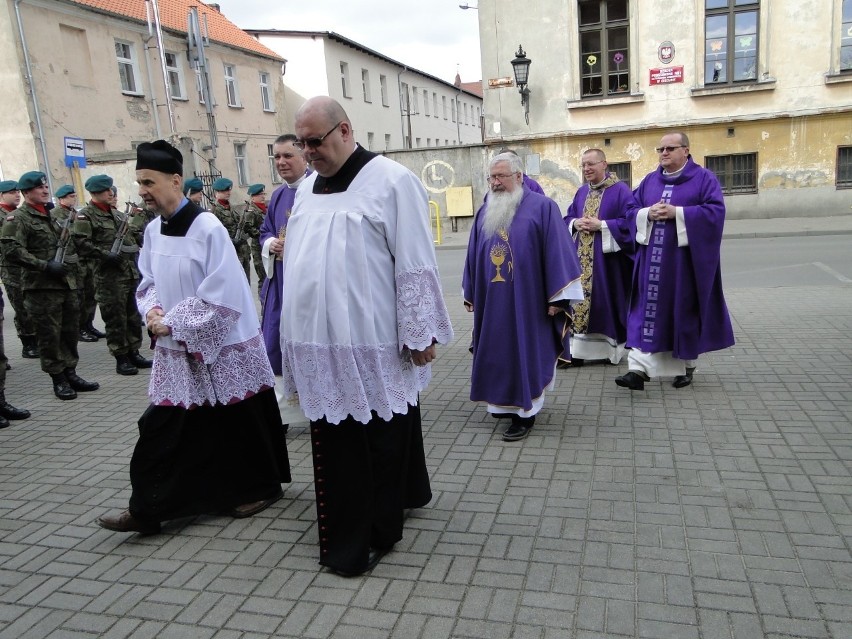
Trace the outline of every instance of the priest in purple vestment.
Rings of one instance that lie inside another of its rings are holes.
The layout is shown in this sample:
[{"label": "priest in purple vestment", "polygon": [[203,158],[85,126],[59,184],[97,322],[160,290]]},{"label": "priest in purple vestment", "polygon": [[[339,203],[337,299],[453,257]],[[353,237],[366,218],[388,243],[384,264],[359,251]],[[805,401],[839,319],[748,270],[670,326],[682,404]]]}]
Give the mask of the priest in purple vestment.
[{"label": "priest in purple vestment", "polygon": [[720,250],[725,214],[725,207],[719,181],[712,172],[696,164],[689,153],[689,141],[685,133],[675,132],[664,135],[657,150],[661,166],[644,178],[634,193],[635,208],[631,217],[636,240],[636,257],[628,319],[628,373],[615,379],[617,385],[639,391],[651,377],[674,376],[673,387],[679,388],[691,385],[699,354],[726,348],[734,344],[733,330],[723,294],[720,263]]},{"label": "priest in purple vestment", "polygon": [[273,154],[276,170],[285,183],[274,191],[269,202],[268,209],[260,228],[259,242],[265,271],[267,276],[262,286],[260,298],[262,306],[262,316],[261,325],[265,344],[272,369],[276,377],[276,393],[280,403],[282,399],[280,380],[282,372],[282,358],[280,344],[280,327],[283,267],[283,254],[286,232],[286,225],[291,213],[297,189],[308,173],[307,164],[302,151],[292,144],[298,139],[294,134],[285,134],[278,137],[273,144]]},{"label": "priest in purple vestment", "polygon": [[[489,164],[489,191],[485,203],[477,213],[471,233],[463,277],[464,305],[474,316],[471,400],[487,402],[487,411],[498,417],[511,417],[512,423],[503,436],[504,441],[516,441],[526,437],[543,405],[545,391],[553,387],[557,360],[562,348],[561,341],[567,318],[564,312],[572,301],[581,301],[580,271],[575,252],[556,203],[545,196],[532,192],[523,185],[521,160],[512,153],[500,153]],[[561,329],[557,329],[554,316],[564,316]]]},{"label": "priest in purple vestment", "polygon": [[609,173],[605,154],[599,149],[589,149],[582,154],[581,165],[586,183],[577,191],[564,220],[573,236],[582,272],[583,301],[576,305],[570,326],[570,343],[560,359],[560,368],[581,366],[586,360],[606,360],[617,365],[624,354],[626,338],[627,308],[633,265],[633,239],[628,218],[633,202],[631,189],[613,173]]}]

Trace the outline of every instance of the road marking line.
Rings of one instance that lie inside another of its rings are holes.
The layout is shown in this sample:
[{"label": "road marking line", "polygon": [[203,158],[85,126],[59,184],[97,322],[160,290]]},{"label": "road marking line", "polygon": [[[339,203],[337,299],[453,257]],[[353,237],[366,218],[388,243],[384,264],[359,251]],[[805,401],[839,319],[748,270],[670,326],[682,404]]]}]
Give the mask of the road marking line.
[{"label": "road marking line", "polygon": [[844,283],[852,283],[852,279],[847,278],[837,271],[825,264],[820,262],[813,262],[813,265],[834,277],[838,280]]}]

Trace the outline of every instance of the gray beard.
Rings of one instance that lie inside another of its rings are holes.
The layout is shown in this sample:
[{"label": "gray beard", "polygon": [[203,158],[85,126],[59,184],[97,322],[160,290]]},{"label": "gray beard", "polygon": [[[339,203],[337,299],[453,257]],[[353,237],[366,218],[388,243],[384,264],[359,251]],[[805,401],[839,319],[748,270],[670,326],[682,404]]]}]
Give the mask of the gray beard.
[{"label": "gray beard", "polygon": [[500,229],[508,229],[512,221],[517,210],[523,195],[523,189],[517,188],[512,192],[498,192],[490,191],[487,195],[482,228],[487,237],[491,237]]}]

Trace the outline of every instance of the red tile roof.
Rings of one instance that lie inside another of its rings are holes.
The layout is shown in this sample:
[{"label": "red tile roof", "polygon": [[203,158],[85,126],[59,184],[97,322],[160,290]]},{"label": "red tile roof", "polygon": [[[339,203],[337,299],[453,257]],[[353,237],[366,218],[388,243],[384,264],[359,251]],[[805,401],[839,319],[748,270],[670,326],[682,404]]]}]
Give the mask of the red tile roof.
[{"label": "red tile roof", "polygon": [[[210,39],[218,43],[248,51],[278,60],[284,60],[280,56],[231,22],[217,10],[198,0],[159,0],[160,20],[163,29],[184,34],[187,32],[187,18],[190,8],[197,7],[200,20],[203,26],[203,16],[207,15],[207,25]],[[69,0],[70,2],[143,23],[147,22],[146,5],[145,0]]]},{"label": "red tile roof", "polygon": [[471,82],[462,82],[459,74],[457,73],[455,78],[454,85],[455,86],[469,93],[471,93],[483,99],[483,89],[481,81]]}]

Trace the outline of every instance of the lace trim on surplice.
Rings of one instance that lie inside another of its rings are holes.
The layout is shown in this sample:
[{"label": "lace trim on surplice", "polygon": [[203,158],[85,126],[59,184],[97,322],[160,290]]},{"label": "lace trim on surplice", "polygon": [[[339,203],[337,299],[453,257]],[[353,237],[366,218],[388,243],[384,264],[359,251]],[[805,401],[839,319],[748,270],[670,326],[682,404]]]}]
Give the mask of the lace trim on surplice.
[{"label": "lace trim on surplice", "polygon": [[406,414],[409,406],[418,404],[418,393],[426,387],[431,377],[431,366],[415,366],[400,355],[396,344],[352,346],[339,346],[310,343],[302,343],[286,340],[283,344],[283,379],[285,391],[289,396],[298,395],[301,406],[308,420],[317,420],[324,417],[331,423],[338,423],[350,415],[359,422],[366,423],[372,418],[372,410],[382,419],[390,420],[393,414]]},{"label": "lace trim on surplice", "polygon": [[453,339],[453,332],[441,290],[437,267],[423,267],[400,273],[396,276],[397,298],[397,314],[399,345],[405,345],[414,350],[423,350],[432,344],[434,339],[441,343],[447,343]]},{"label": "lace trim on surplice", "polygon": [[171,328],[171,334],[174,340],[186,346],[188,352],[203,362],[212,362],[217,359],[221,347],[234,325],[242,314],[236,310],[206,302],[196,297],[190,297],[181,301],[164,316],[163,323]]},{"label": "lace trim on surplice", "polygon": [[229,404],[244,400],[261,391],[274,386],[274,380],[260,333],[247,341],[221,347],[214,363],[210,365],[201,362],[184,350],[176,350],[160,346],[156,347],[149,387],[149,398],[153,404],[164,406],[176,406],[191,408],[202,405]]},{"label": "lace trim on surplice", "polygon": [[157,296],[156,286],[152,285],[141,291],[137,291],[135,295],[137,307],[143,319],[147,319],[147,313],[153,308],[163,308]]}]

